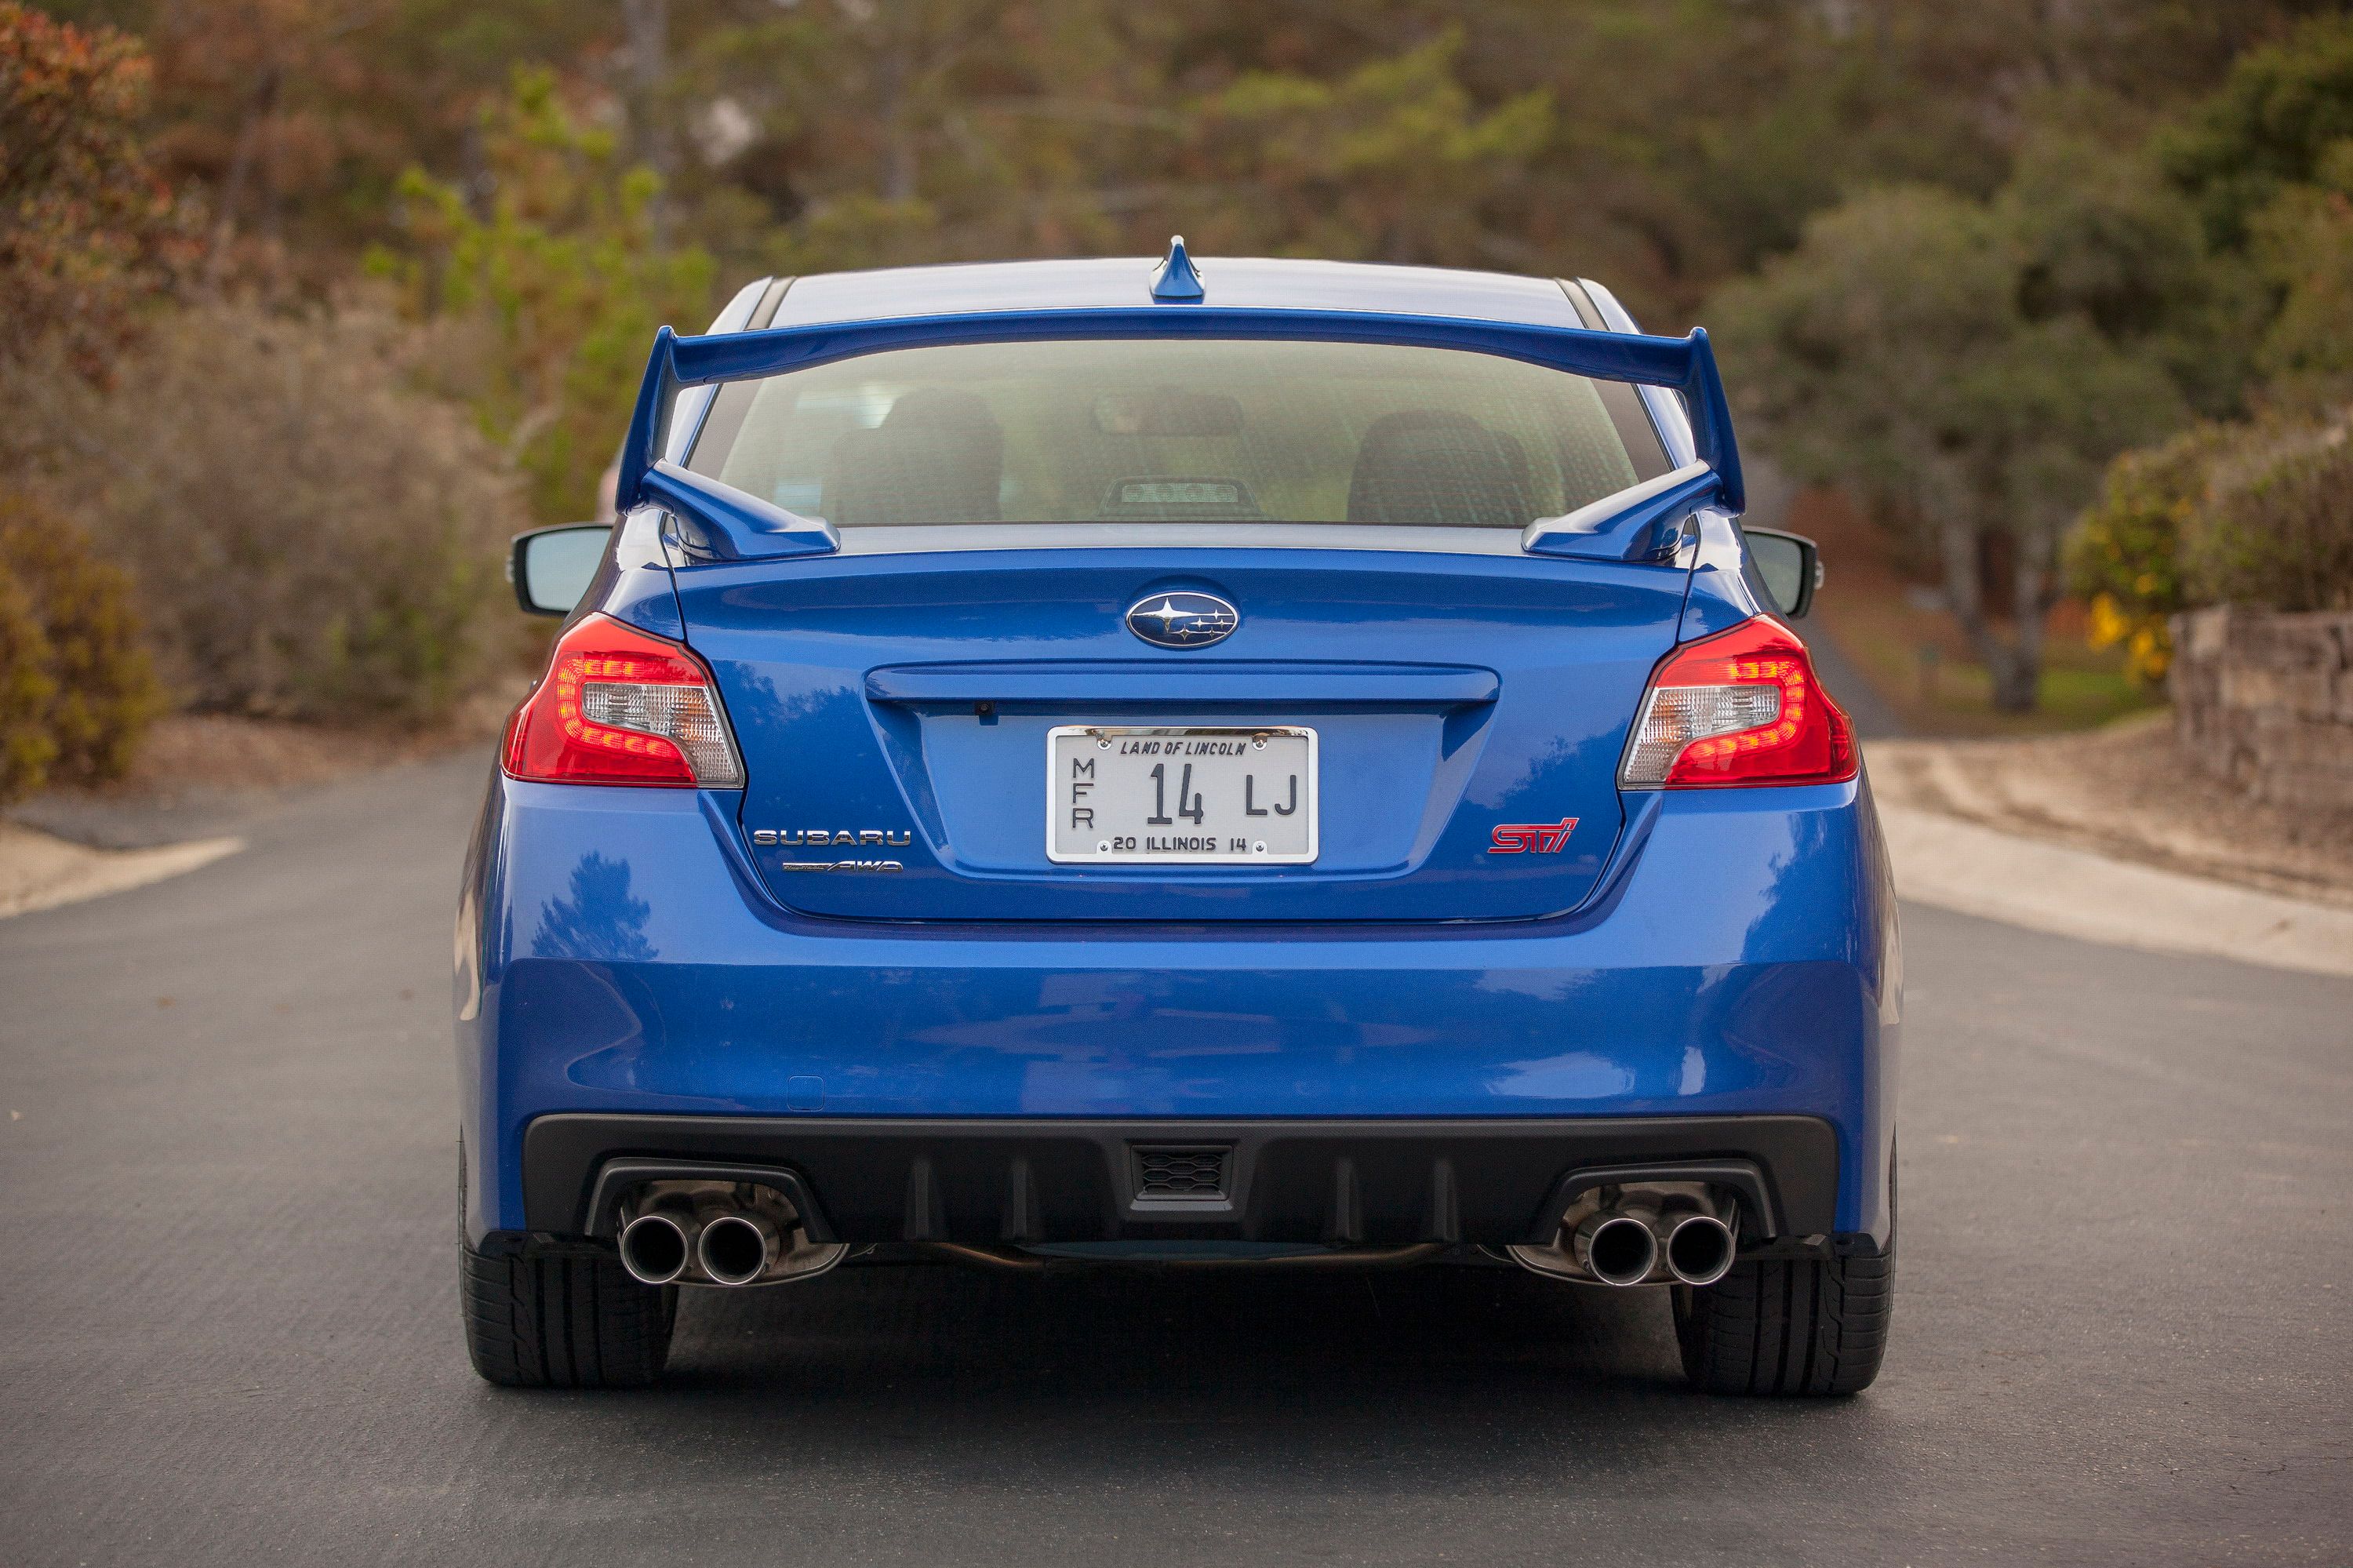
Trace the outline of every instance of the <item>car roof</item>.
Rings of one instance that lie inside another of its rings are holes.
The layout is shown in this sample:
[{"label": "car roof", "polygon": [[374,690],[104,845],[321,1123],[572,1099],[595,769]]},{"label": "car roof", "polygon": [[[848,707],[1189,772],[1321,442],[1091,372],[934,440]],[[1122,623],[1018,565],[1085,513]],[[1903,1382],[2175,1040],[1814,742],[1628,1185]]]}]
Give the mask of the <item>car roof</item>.
[{"label": "car roof", "polygon": [[[1133,257],[923,266],[803,276],[787,289],[769,324],[786,326],[921,315],[1147,304],[1159,259]],[[1448,269],[1285,259],[1208,257],[1196,260],[1208,302],[1222,306],[1355,310],[1414,313],[1570,326],[1585,325],[1557,280]]]}]

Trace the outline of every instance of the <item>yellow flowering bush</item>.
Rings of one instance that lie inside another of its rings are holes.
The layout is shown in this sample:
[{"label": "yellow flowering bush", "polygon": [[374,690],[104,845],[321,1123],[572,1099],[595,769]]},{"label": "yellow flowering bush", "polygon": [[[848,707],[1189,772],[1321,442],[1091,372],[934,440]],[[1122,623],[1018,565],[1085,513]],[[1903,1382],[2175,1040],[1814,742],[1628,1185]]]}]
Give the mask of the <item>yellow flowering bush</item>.
[{"label": "yellow flowering bush", "polygon": [[2216,427],[2200,427],[2158,447],[2126,452],[2110,464],[2099,500],[2084,514],[2070,544],[2067,562],[2073,590],[2090,600],[2091,640],[2096,647],[2125,646],[2128,676],[2149,687],[2162,683],[2171,661],[2167,619],[2187,606],[2180,547],[2207,492],[2209,466],[2223,438]]}]

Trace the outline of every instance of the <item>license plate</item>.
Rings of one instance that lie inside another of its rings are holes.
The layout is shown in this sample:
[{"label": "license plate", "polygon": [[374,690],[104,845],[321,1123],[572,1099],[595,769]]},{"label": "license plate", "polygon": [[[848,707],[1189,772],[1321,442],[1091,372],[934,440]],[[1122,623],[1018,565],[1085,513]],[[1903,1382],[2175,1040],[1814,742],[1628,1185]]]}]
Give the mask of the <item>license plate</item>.
[{"label": "license plate", "polygon": [[1058,863],[1307,863],[1317,858],[1317,733],[1298,726],[1199,727],[1072,726],[1057,726],[1049,731],[1048,856]]}]

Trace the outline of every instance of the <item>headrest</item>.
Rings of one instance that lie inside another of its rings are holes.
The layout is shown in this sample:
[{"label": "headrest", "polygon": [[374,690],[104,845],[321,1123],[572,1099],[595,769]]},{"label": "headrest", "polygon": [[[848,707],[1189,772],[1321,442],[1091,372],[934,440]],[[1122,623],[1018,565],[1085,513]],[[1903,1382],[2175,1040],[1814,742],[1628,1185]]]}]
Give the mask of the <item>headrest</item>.
[{"label": "headrest", "polygon": [[1492,429],[1470,416],[1446,410],[1406,410],[1381,417],[1368,429],[1361,443],[1352,480],[1348,509],[1349,522],[1403,525],[1523,527],[1536,515],[1527,456],[1517,438]]},{"label": "headrest", "polygon": [[984,400],[971,392],[947,387],[925,387],[900,397],[879,427],[849,430],[835,442],[824,490],[823,511],[834,525],[914,525],[999,521],[1004,443],[1002,431]]}]

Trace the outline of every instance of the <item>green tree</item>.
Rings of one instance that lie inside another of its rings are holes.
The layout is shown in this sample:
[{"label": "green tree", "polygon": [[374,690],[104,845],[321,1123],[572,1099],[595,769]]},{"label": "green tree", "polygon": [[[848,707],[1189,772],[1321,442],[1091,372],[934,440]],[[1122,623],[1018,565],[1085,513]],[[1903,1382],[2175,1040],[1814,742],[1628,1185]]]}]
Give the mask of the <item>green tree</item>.
[{"label": "green tree", "polygon": [[2205,320],[2229,329],[2209,333],[2204,406],[2218,413],[2252,402],[2257,417],[2240,423],[2208,426],[2118,459],[2069,546],[2069,566],[2078,590],[2091,597],[2095,641],[2124,643],[2135,676],[2153,683],[2169,662],[2168,617],[2198,603],[2241,602],[2301,609],[2339,604],[2353,583],[2353,515],[2343,504],[2348,471],[2343,404],[2353,397],[2353,17],[2312,20],[2278,43],[2239,58],[2218,90],[2152,140],[2171,182],[2196,206],[2211,247],[2205,270],[2206,299],[2228,303]]},{"label": "green tree", "polygon": [[[1812,221],[1798,251],[1721,293],[1713,306],[1746,409],[1763,428],[1764,444],[1802,479],[1846,486],[1881,523],[1907,534],[1940,565],[1947,602],[1991,675],[1996,707],[2028,712],[2037,704],[2044,620],[2058,591],[2055,555],[2060,531],[2094,491],[2103,465],[2118,451],[2180,422],[2184,403],[2156,353],[2103,331],[2085,292],[2038,278],[2034,205],[2023,191],[1991,204],[1916,186],[1871,192]],[[2008,556],[1995,606],[1987,601],[1988,565]]]},{"label": "green tree", "polygon": [[2236,270],[2215,266],[2190,201],[2168,183],[2146,148],[2119,144],[2078,128],[2040,132],[2023,146],[1993,207],[2018,255],[2019,309],[2031,321],[2073,317],[2086,323],[2107,342],[2142,350],[2163,365],[2194,407],[2210,415],[2226,414],[2238,408],[2267,306]]},{"label": "green tree", "polygon": [[2261,380],[2260,401],[2313,412],[2353,397],[2353,16],[2312,19],[2276,44],[2249,51],[2234,63],[2220,89],[2155,138],[2156,150],[2175,184],[2196,204],[2215,254],[2215,271],[2250,296],[2236,368]]},{"label": "green tree", "polygon": [[1200,102],[1189,117],[1198,143],[1233,196],[1194,229],[1204,246],[1408,262],[1478,264],[1496,199],[1529,179],[1529,163],[1549,140],[1555,117],[1551,93],[1539,88],[1482,109],[1456,75],[1463,34],[1452,27],[1416,48],[1363,65],[1335,81],[1296,72],[1250,72]]},{"label": "green tree", "polygon": [[[2232,55],[2327,1],[1989,0],[1944,7],[1878,0],[1210,0],[1154,7],[1095,0],[52,0],[51,9],[115,21],[147,37],[158,60],[157,122],[165,174],[207,194],[216,217],[211,270],[226,281],[290,282],[328,298],[366,243],[399,244],[397,176],[413,164],[484,202],[493,173],[477,117],[521,65],[552,72],[564,95],[665,178],[655,232],[712,251],[731,273],[998,257],[1149,251],[1177,229],[1220,247],[1427,258],[1607,278],[1638,312],[1679,325],[1715,283],[1795,244],[1804,217],[1873,183],[1924,182],[1980,197],[2000,186],[2044,97],[2084,96],[2118,141],[2216,81]],[[1492,131],[1478,158],[1449,154]]]},{"label": "green tree", "polygon": [[669,322],[696,330],[709,309],[715,267],[701,249],[664,249],[657,244],[650,208],[659,185],[651,171],[625,164],[611,132],[584,126],[565,109],[550,74],[519,73],[511,99],[484,115],[482,135],[492,185],[487,213],[478,213],[459,187],[414,169],[401,182],[409,220],[409,241],[401,250],[378,252],[377,269],[402,281],[414,313],[442,324],[447,353],[437,379],[471,404],[482,429],[523,471],[533,514],[549,522],[592,515],[598,476],[612,460],[655,327]]},{"label": "green tree", "polygon": [[1177,91],[1166,74],[1191,20],[1175,10],[1067,0],[1047,7],[1011,0],[908,0],[889,5],[836,5],[740,11],[721,24],[692,29],[681,48],[677,107],[695,156],[681,160],[681,199],[696,208],[690,228],[716,250],[788,272],[913,262],[1117,251],[1202,185],[1180,183]]},{"label": "green tree", "polygon": [[2339,16],[2313,18],[2279,41],[2250,51],[2236,59],[2220,89],[2158,137],[2158,148],[2169,175],[2197,202],[2211,241],[2221,249],[2243,246],[2256,216],[2291,187],[2314,184],[2335,147],[2353,138],[2353,17]]},{"label": "green tree", "polygon": [[2353,400],[2353,137],[2336,143],[2316,169],[2314,182],[2286,186],[2250,219],[2249,254],[2254,272],[2275,294],[2277,308],[2254,348],[2252,368],[2263,378],[2266,401],[2292,409],[2316,410]]}]

